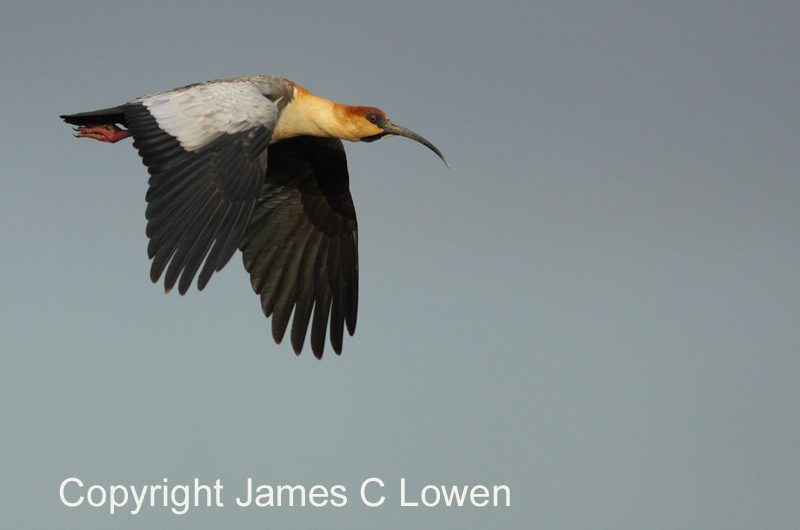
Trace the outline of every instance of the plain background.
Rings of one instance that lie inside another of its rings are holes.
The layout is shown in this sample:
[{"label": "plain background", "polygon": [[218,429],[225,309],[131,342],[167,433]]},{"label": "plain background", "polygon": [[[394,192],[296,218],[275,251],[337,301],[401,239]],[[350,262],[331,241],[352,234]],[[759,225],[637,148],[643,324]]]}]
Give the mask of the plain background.
[{"label": "plain background", "polygon": [[[0,153],[2,241],[1,516],[8,528],[530,528],[553,529],[793,528],[800,519],[800,180],[800,5],[797,1],[532,2],[78,1],[43,3],[12,0],[0,6]],[[197,81],[251,74],[282,75],[335,102],[380,107],[395,121],[430,139],[450,159],[450,171],[426,148],[403,138],[346,146],[360,228],[361,299],[357,334],[346,338],[343,356],[293,355],[289,344],[275,345],[238,255],[203,290],[181,297],[149,282],[144,229],[146,170],[127,141],[113,146],[75,139],[57,115],[101,108]],[[109,515],[108,508],[64,507],[57,494],[62,480],[72,477],[103,486],[222,481],[224,508],[193,508],[180,517],[159,506]],[[415,497],[424,485],[506,484],[512,491],[511,507],[400,507],[400,478]],[[347,506],[236,508],[249,476],[258,484],[347,487]],[[385,505],[369,509],[359,501],[358,488],[370,476],[385,481]]]}]

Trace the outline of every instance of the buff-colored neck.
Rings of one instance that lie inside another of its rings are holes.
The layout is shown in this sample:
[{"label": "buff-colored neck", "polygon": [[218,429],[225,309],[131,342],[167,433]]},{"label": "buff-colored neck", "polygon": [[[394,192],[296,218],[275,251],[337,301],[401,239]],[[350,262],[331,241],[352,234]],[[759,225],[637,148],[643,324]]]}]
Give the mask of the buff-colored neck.
[{"label": "buff-colored neck", "polygon": [[335,137],[352,141],[356,141],[365,136],[359,115],[359,107],[353,107],[336,103],[326,99],[315,96],[295,83],[293,98],[284,109],[279,118],[272,136],[271,143],[292,137],[304,135],[322,137]]}]

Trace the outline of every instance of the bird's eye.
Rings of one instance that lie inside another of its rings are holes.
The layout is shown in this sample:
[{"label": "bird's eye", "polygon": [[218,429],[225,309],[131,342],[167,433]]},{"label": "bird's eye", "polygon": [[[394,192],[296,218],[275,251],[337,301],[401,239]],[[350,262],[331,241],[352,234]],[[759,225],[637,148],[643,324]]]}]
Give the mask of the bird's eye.
[{"label": "bird's eye", "polygon": [[378,114],[374,113],[368,113],[366,117],[369,122],[372,123],[377,123],[379,119],[379,118]]}]

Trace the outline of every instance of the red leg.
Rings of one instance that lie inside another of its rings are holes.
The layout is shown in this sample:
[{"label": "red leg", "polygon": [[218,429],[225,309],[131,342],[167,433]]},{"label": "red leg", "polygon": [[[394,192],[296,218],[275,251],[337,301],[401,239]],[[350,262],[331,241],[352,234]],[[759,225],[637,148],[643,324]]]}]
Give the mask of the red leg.
[{"label": "red leg", "polygon": [[77,133],[75,136],[79,138],[92,138],[102,142],[115,143],[130,136],[128,130],[119,128],[113,124],[107,124],[103,125],[95,125],[81,126],[74,129]]}]

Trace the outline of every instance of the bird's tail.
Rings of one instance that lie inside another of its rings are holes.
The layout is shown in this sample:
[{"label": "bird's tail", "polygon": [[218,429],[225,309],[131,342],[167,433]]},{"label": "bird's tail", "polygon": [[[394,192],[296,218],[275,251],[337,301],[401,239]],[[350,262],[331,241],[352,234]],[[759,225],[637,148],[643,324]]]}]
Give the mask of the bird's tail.
[{"label": "bird's tail", "polygon": [[93,125],[119,124],[127,128],[127,124],[123,108],[121,107],[115,107],[111,108],[69,115],[62,115],[59,117],[67,123],[80,126]]}]

